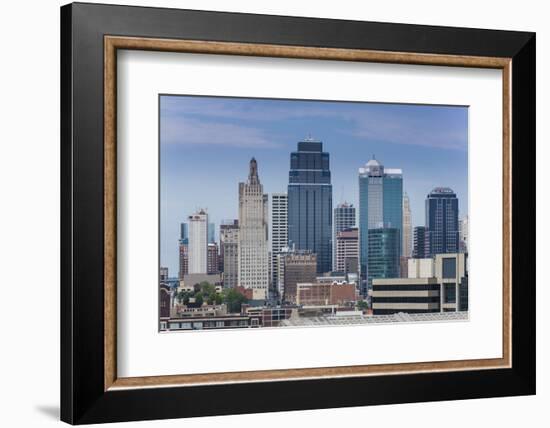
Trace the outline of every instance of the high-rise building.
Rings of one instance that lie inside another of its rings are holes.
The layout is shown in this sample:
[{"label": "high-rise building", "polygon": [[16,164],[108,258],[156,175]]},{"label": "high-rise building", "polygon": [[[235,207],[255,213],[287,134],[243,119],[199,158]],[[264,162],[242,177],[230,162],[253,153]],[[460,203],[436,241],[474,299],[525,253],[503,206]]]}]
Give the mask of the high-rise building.
[{"label": "high-rise building", "polygon": [[[368,264],[367,268],[368,276],[368,282],[369,288],[373,279],[388,278],[399,278],[401,273],[400,264],[400,234],[398,228],[373,228],[368,230]],[[366,290],[363,290],[364,295]]]},{"label": "high-rise building", "polygon": [[223,272],[223,284],[225,288],[233,288],[238,286],[238,235],[239,235],[238,220],[237,219],[224,222],[220,225],[220,253],[219,258],[220,272]]},{"label": "high-rise building", "polygon": [[288,246],[288,198],[286,193],[273,193],[271,196],[271,205],[270,203],[271,215],[270,221],[271,231],[271,283],[274,290],[277,290],[278,278],[278,255],[282,249]]},{"label": "high-rise building", "polygon": [[332,252],[333,256],[333,260],[332,269],[338,271],[336,264],[337,264],[336,257],[336,242],[338,233],[346,229],[354,228],[356,225],[356,211],[355,207],[351,204],[345,202],[337,205],[334,209],[333,224],[334,224],[333,231],[333,248]]},{"label": "high-rise building", "polygon": [[414,230],[413,250],[412,257],[416,259],[420,259],[429,258],[431,253],[430,250],[430,244],[429,233],[428,229],[424,226],[416,226]]},{"label": "high-rise building", "polygon": [[186,223],[181,223],[180,226],[180,240],[184,240],[188,239],[188,224]]},{"label": "high-rise building", "polygon": [[190,239],[186,238],[179,241],[179,280],[183,280],[184,276],[189,273],[189,240]]},{"label": "high-rise building", "polygon": [[[369,231],[373,229],[386,228],[395,229],[395,232],[389,232],[391,239],[398,238],[397,257],[397,266],[399,270],[399,257],[402,252],[401,248],[403,220],[403,185],[402,170],[386,168],[373,157],[365,166],[359,169],[359,219],[360,273],[363,281],[370,277],[368,270],[369,264],[368,260],[369,254],[376,250],[374,245],[370,251],[369,236]],[[381,232],[377,232],[372,236],[378,236]],[[367,291],[362,286],[363,292]]]},{"label": "high-rise building", "polygon": [[406,192],[403,195],[403,218],[402,241],[402,256],[406,258],[410,258],[412,251],[412,221],[411,216],[410,201],[408,196]]},{"label": "high-rise building", "polygon": [[196,213],[188,217],[189,240],[188,251],[188,274],[207,273],[207,232],[208,216],[205,210],[201,209]]},{"label": "high-rise building", "polygon": [[359,247],[359,234],[357,228],[348,228],[338,232],[336,236],[336,262],[334,270],[338,272],[351,273],[358,273]]},{"label": "high-rise building", "polygon": [[296,151],[291,153],[288,190],[288,231],[289,245],[294,246],[296,250],[309,250],[317,256],[317,272],[321,273],[330,271],[332,264],[332,189],[330,167],[329,162],[330,156],[328,152],[323,152],[322,142],[309,139],[298,142]]},{"label": "high-rise building", "polygon": [[469,228],[468,215],[459,220],[459,251],[462,253],[468,253],[469,235]]},{"label": "high-rise building", "polygon": [[317,265],[316,255],[306,250],[291,250],[287,248],[282,250],[279,256],[279,281],[283,283],[279,291],[282,296],[283,301],[296,304],[297,283],[311,283],[316,281],[317,269]]},{"label": "high-rise building", "polygon": [[259,181],[257,162],[252,157],[249,167],[248,181],[239,183],[239,258],[238,279],[239,285],[247,289],[253,289],[253,300],[263,300],[268,298],[269,278],[268,237],[268,230],[267,226],[268,220],[268,202],[267,195],[263,194],[263,187]]},{"label": "high-rise building", "polygon": [[219,273],[218,249],[218,245],[214,242],[210,242],[207,246],[207,274],[215,274]]},{"label": "high-rise building", "polygon": [[431,255],[449,253],[457,253],[459,248],[458,217],[458,198],[452,189],[444,187],[436,187],[428,195],[425,204],[426,226],[429,230],[430,250]]},{"label": "high-rise building", "polygon": [[210,222],[208,224],[208,243],[211,243],[216,242],[215,237],[215,223],[211,222]]}]

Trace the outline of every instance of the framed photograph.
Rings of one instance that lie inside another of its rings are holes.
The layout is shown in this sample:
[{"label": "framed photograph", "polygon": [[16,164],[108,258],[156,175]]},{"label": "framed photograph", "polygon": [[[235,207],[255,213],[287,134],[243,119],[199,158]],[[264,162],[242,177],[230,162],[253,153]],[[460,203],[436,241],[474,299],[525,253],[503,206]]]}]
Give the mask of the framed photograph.
[{"label": "framed photograph", "polygon": [[78,424],[535,394],[535,37],[534,33],[75,3],[61,8],[61,189],[62,195],[61,420]]}]

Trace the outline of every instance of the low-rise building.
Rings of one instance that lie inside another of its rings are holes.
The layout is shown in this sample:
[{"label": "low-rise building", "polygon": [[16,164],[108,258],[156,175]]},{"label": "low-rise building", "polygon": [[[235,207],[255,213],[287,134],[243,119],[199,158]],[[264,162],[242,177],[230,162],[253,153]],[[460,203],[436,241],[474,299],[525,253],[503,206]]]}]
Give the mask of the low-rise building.
[{"label": "low-rise building", "polygon": [[409,278],[386,278],[374,279],[371,294],[372,307],[374,315],[384,315],[402,312],[409,313],[445,312],[468,311],[468,279],[466,254],[457,253],[449,253],[447,254],[436,254],[434,258],[410,259],[408,264]]},{"label": "low-rise building", "polygon": [[324,283],[318,282],[316,283],[301,283],[297,284],[296,304],[304,306],[316,306],[333,305],[342,306],[354,303],[357,299],[356,285],[347,283]]}]

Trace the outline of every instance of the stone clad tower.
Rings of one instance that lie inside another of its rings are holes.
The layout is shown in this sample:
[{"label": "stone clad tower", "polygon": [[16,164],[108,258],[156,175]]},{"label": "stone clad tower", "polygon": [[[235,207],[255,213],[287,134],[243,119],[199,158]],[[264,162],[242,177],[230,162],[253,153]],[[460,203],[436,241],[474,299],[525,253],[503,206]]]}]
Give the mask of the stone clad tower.
[{"label": "stone clad tower", "polygon": [[263,187],[259,181],[257,162],[252,157],[249,167],[248,181],[239,183],[239,214],[238,285],[253,290],[253,300],[264,300],[268,298],[269,276],[268,235],[267,207],[268,203],[267,195],[263,194]]}]

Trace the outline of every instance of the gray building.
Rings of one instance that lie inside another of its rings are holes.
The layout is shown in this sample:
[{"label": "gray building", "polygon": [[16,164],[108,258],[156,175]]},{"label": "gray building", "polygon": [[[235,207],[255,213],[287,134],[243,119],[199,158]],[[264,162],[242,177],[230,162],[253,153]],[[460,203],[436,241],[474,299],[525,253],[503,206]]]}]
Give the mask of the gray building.
[{"label": "gray building", "polygon": [[321,273],[330,271],[332,266],[332,186],[328,152],[323,152],[322,142],[310,139],[298,142],[296,151],[291,153],[288,190],[288,225],[289,245],[294,246],[296,250],[307,250],[315,254],[317,258],[317,272]]}]

